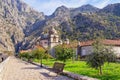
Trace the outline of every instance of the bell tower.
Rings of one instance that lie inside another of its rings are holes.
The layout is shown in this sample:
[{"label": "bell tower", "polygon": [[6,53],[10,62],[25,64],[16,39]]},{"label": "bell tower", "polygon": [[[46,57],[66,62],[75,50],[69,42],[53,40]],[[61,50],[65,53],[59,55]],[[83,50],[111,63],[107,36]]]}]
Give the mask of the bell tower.
[{"label": "bell tower", "polygon": [[49,44],[50,48],[52,48],[57,45],[59,44],[59,36],[57,32],[54,27],[50,27],[49,32]]}]

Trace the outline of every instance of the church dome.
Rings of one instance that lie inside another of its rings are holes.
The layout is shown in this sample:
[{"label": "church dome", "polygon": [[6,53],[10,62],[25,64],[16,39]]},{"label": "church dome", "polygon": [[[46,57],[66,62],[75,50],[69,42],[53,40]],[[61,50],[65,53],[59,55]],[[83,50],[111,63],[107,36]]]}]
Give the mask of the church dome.
[{"label": "church dome", "polygon": [[43,32],[41,34],[41,39],[47,39],[48,38],[48,34]]}]

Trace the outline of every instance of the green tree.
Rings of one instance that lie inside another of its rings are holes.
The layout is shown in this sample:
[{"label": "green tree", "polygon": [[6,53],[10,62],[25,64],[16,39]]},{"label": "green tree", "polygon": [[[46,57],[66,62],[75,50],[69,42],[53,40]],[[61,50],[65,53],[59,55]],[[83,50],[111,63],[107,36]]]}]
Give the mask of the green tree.
[{"label": "green tree", "polygon": [[19,57],[25,59],[23,60],[31,61],[32,58],[33,60],[33,54],[30,52],[22,52],[24,53],[20,53],[19,56]]},{"label": "green tree", "polygon": [[55,55],[56,59],[60,60],[61,61],[66,62],[66,60],[71,58],[73,56],[74,52],[75,51],[71,48],[68,48],[62,45],[58,45],[60,46],[56,46],[55,49]]},{"label": "green tree", "polygon": [[27,52],[27,56],[28,62],[32,62],[32,60],[34,57],[33,53],[31,52],[29,52],[28,54]]},{"label": "green tree", "polygon": [[42,68],[42,60],[45,54],[45,50],[41,48],[39,48],[33,51],[34,57],[34,58],[38,59],[41,65]]},{"label": "green tree", "polygon": [[99,70],[99,74],[102,75],[103,71],[102,73],[102,67],[105,63],[106,62],[112,62],[116,60],[116,56],[112,50],[111,48],[107,47],[106,46],[102,44],[103,43],[99,41],[101,40],[97,39],[93,44],[93,51],[89,56],[88,54],[87,60],[87,64],[91,67]]},{"label": "green tree", "polygon": [[43,59],[46,59],[47,62],[48,59],[52,59],[53,57],[49,54],[48,50],[50,49],[46,49]]}]

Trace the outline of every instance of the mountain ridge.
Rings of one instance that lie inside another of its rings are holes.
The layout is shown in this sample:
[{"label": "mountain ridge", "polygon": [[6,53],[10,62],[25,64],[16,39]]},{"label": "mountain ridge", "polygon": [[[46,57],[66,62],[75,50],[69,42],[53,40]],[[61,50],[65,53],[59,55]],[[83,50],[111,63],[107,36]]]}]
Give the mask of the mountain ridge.
[{"label": "mountain ridge", "polygon": [[105,35],[105,38],[110,39],[115,39],[120,38],[120,14],[118,10],[120,9],[120,3],[109,5],[102,9],[100,9],[88,4],[77,8],[67,8],[66,6],[62,6],[58,7],[52,15],[48,16],[43,13],[44,12],[39,12],[33,9],[21,0],[1,0],[0,3],[0,24],[1,34],[2,34],[0,38],[0,51],[10,51],[17,52],[21,49],[26,49],[31,48],[40,36],[41,32],[43,31],[47,31],[49,27],[53,26],[58,30],[61,35],[61,39],[69,38],[71,40],[89,40],[94,39],[94,35],[97,34],[99,37],[101,33],[102,34]]}]

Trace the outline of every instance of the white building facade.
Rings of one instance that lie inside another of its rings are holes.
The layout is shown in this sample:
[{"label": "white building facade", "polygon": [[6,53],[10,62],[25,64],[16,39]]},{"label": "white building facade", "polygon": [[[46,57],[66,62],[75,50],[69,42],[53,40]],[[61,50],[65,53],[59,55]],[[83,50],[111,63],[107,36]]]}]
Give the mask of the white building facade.
[{"label": "white building facade", "polygon": [[47,47],[52,48],[57,45],[61,44],[59,36],[57,31],[56,31],[54,27],[52,27],[50,28],[48,33],[44,33],[44,31],[41,35],[41,37],[39,41],[40,45],[46,48],[49,48]]},{"label": "white building facade", "polygon": [[[92,45],[93,41],[85,41],[87,42],[82,42],[78,45],[77,50],[77,55],[81,55],[79,56],[84,57],[87,55],[91,54],[93,51],[93,46]],[[111,51],[115,51],[113,52],[118,56],[116,57],[120,58],[120,40],[104,40],[103,43],[104,44],[109,48],[113,50]]]}]

